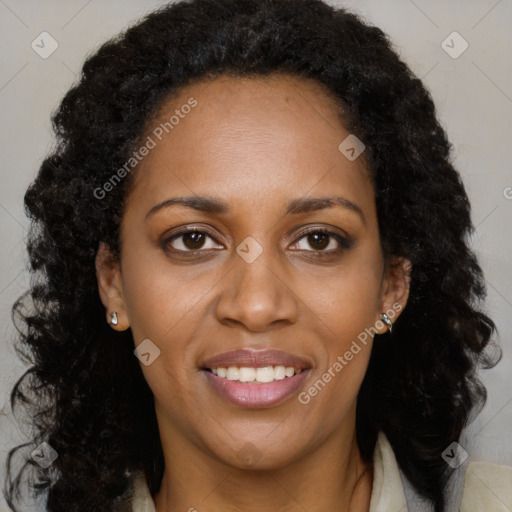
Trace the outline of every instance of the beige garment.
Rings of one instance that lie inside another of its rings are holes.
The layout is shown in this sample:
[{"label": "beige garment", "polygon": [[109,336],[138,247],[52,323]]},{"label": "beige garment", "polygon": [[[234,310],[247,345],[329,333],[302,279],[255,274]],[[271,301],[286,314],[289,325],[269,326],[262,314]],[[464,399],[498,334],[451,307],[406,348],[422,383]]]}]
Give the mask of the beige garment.
[{"label": "beige garment", "polygon": [[[512,467],[504,466],[481,462],[473,462],[468,465],[465,476],[465,485],[460,512],[512,512]],[[374,478],[369,512],[407,512],[407,505],[403,486],[399,470],[394,453],[385,435],[380,431],[373,457]],[[156,512],[154,504],[142,473],[135,478],[134,489],[133,512]]]}]

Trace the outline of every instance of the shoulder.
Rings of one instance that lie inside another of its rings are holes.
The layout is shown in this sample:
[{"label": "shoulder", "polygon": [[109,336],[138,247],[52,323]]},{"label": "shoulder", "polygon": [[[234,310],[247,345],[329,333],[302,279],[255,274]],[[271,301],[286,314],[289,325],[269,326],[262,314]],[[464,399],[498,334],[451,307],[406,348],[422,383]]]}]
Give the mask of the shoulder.
[{"label": "shoulder", "polygon": [[512,509],[512,467],[499,465],[485,462],[470,462],[466,470],[465,477],[463,495],[460,512],[473,512],[479,510],[484,510],[487,512],[510,512]]}]

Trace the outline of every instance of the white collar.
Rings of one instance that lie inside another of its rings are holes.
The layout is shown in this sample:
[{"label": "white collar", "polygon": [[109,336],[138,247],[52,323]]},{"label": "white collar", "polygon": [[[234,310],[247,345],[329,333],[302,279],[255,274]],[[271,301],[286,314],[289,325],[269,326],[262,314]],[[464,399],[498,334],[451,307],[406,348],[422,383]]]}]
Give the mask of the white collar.
[{"label": "white collar", "polygon": [[396,459],[391,446],[384,433],[380,430],[377,440],[373,456],[373,469],[374,473],[372,490],[370,508],[369,512],[398,512],[407,511],[407,504],[402,481]]}]

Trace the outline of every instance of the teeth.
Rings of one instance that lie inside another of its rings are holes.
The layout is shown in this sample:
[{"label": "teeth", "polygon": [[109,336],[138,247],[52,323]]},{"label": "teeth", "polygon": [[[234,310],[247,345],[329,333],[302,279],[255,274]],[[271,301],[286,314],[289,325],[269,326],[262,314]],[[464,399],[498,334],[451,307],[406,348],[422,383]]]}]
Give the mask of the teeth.
[{"label": "teeth", "polygon": [[285,378],[286,374],[286,370],[284,366],[275,366],[274,369],[274,379],[277,380],[281,380]]},{"label": "teeth", "polygon": [[265,383],[269,383],[274,381],[275,377],[275,372],[274,367],[270,366],[268,367],[263,367],[257,368],[255,378],[258,382]]},{"label": "teeth", "polygon": [[235,367],[229,367],[227,370],[226,378],[229,380],[239,380],[239,368]]},{"label": "teeth", "polygon": [[241,382],[250,382],[254,381],[257,377],[257,371],[255,368],[241,367],[238,371],[239,375],[239,379],[237,379]]},{"label": "teeth", "polygon": [[249,367],[239,367],[231,366],[227,368],[221,367],[211,369],[212,373],[220,377],[241,382],[252,382],[269,383],[275,380],[282,380],[286,377],[292,377],[296,374],[301,373],[302,369],[295,369],[294,367],[276,366],[270,366],[257,368]]}]

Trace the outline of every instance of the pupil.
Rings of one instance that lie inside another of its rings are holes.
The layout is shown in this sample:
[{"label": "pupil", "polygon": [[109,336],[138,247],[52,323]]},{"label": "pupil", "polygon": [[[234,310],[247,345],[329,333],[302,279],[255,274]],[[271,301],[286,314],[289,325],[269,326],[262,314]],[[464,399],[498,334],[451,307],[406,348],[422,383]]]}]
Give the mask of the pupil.
[{"label": "pupil", "polygon": [[[313,241],[312,245],[316,244],[319,245],[318,238],[320,238],[320,243],[321,247],[317,247],[321,249],[322,249],[328,246],[328,235],[323,233],[317,233],[309,235],[310,242],[310,244],[312,239]],[[321,242],[323,241],[324,243]]]},{"label": "pupil", "polygon": [[[197,232],[193,232],[185,235],[184,236],[184,244],[190,249],[197,250],[195,249],[200,249],[204,242],[205,241],[201,239],[204,235],[201,233]],[[187,243],[187,241],[191,241],[191,243]]]}]

